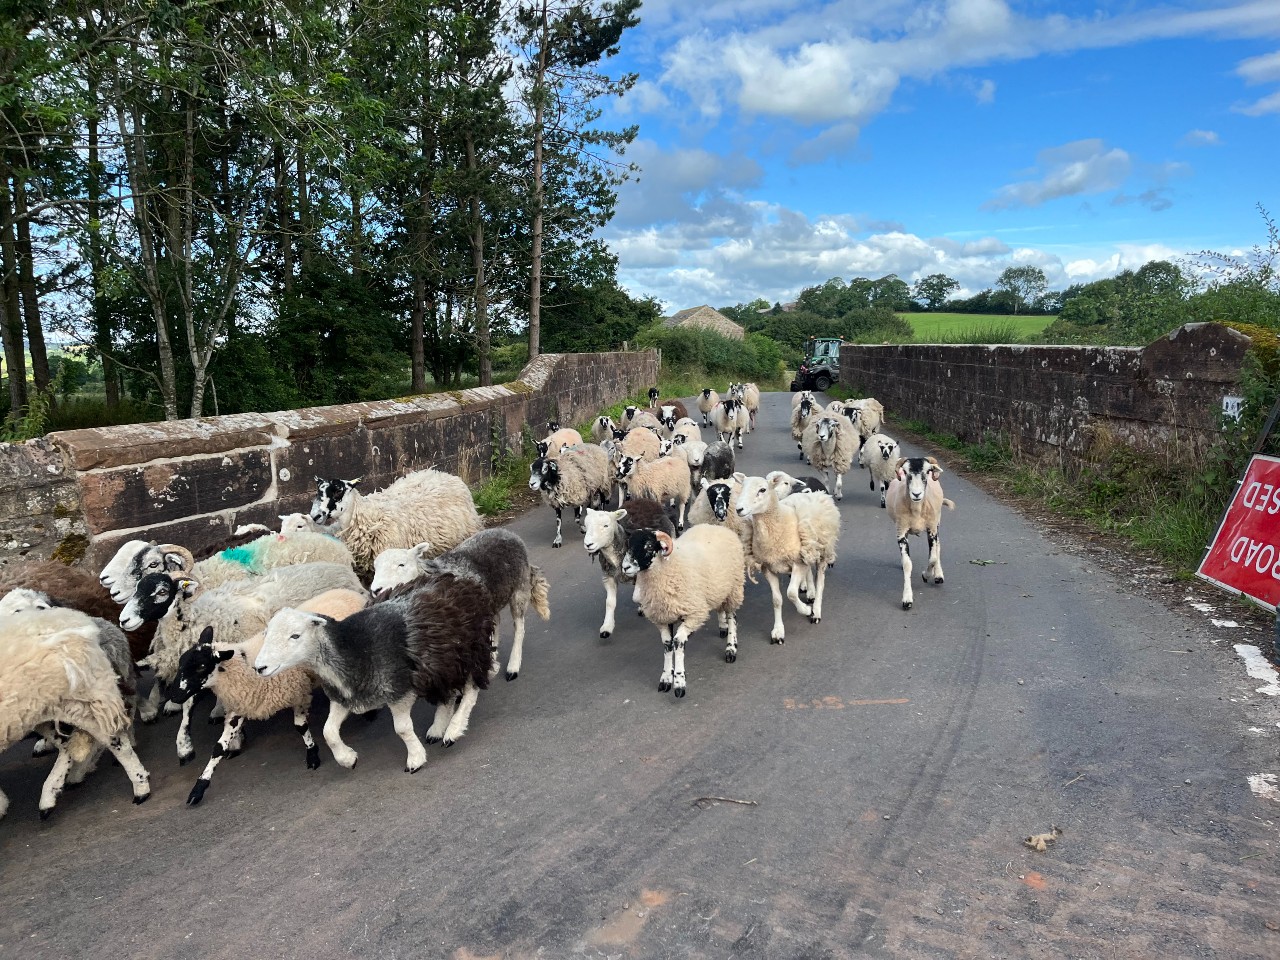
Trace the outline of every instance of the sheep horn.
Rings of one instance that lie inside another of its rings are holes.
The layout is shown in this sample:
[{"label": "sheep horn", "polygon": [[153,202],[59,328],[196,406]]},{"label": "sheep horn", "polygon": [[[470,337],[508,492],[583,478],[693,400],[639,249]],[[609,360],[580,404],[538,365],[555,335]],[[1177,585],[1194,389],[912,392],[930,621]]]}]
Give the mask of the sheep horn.
[{"label": "sheep horn", "polygon": [[184,563],[179,569],[188,572],[194,567],[195,561],[193,553],[186,547],[176,544],[161,544],[157,547],[165,554],[177,554],[183,559]]}]

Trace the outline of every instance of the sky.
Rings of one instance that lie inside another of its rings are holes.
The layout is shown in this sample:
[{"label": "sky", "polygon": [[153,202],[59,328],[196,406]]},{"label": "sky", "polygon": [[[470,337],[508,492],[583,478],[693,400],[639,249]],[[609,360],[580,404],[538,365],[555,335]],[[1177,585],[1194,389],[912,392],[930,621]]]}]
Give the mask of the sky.
[{"label": "sky", "polygon": [[640,25],[627,32],[607,69],[640,75],[634,89],[607,109],[604,124],[640,128],[625,157],[641,169],[620,191],[617,213],[603,234],[619,261],[619,280],[633,295],[657,297],[669,313],[692,305],[791,300],[804,288],[829,279],[897,275],[910,282],[938,271],[958,279],[966,296],[991,285],[1007,266],[1039,265],[1054,290],[1108,276],[1154,259],[1183,259],[1205,249],[1243,252],[1267,239],[1258,203],[1280,217],[1280,0],[1173,0],[1167,3],[1049,0],[644,0]]}]

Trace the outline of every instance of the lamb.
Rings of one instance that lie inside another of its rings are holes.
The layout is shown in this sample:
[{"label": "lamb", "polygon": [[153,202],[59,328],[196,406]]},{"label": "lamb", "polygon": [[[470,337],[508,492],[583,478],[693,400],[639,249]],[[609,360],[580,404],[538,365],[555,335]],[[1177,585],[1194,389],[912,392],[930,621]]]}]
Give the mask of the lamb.
[{"label": "lamb", "polygon": [[738,449],[743,449],[743,438],[744,429],[748,427],[749,420],[745,410],[736,399],[731,397],[720,402],[711,412],[711,417],[718,439],[730,442],[736,437]]},{"label": "lamb", "polygon": [[690,474],[691,487],[698,487],[702,476],[708,445],[700,440],[687,440],[678,434],[674,442],[673,454],[682,458],[688,466]]},{"label": "lamb", "polygon": [[650,462],[641,458],[624,456],[618,464],[616,478],[628,498],[635,497],[652,499],[664,504],[673,500],[677,508],[676,521],[676,531],[684,531],[685,515],[691,490],[690,474],[686,463],[681,459],[665,458]]},{"label": "lamb", "polygon": [[[223,731],[206,766],[188,795],[187,804],[194,806],[202,801],[217,767],[223,758],[237,755],[241,748],[244,720],[265,720],[286,709],[293,712],[293,727],[300,735],[306,749],[306,767],[313,770],[320,766],[319,751],[310,731],[308,715],[316,682],[315,676],[303,667],[290,668],[268,678],[260,676],[251,666],[262,646],[264,634],[259,633],[243,643],[228,647],[217,644],[213,626],[205,626],[196,645],[182,655],[171,693],[176,702],[183,703],[205,689],[211,690],[226,709]],[[367,606],[369,597],[362,592],[338,589],[324,592],[301,605],[300,609],[341,620]]]},{"label": "lamb", "polygon": [[552,546],[556,549],[562,545],[562,509],[567,506],[572,507],[580,528],[582,511],[590,506],[602,506],[612,494],[612,473],[608,456],[601,446],[583,446],[567,449],[557,458],[539,458],[530,465],[529,489],[541,492],[543,501],[554,510],[557,518],[556,531]]},{"label": "lamb", "polygon": [[[314,563],[282,567],[244,584],[228,584],[214,590],[203,590],[201,584],[185,574],[150,573],[138,583],[135,593],[120,614],[120,624],[128,630],[144,622],[158,622],[153,648],[146,662],[153,667],[161,696],[176,677],[181,655],[195,643],[203,626],[214,625],[216,635],[225,643],[239,642],[262,630],[273,612],[282,607],[301,603],[329,589],[364,590],[352,569],[341,564]],[[181,765],[195,757],[189,733],[191,700],[182,705],[182,718],[176,740]]]},{"label": "lamb", "polygon": [[324,480],[317,477],[317,493],[310,510],[311,517],[319,523],[334,521],[337,535],[350,548],[358,571],[371,572],[374,560],[384,549],[406,548],[425,541],[441,552],[450,549],[480,530],[483,525],[467,485],[458,477],[431,469],[411,472],[379,492],[365,497],[355,488],[358,481]]},{"label": "lamb", "polygon": [[803,438],[804,432],[810,421],[815,407],[815,401],[810,393],[806,390],[804,393],[795,395],[801,398],[799,402],[793,406],[791,417],[791,434],[797,445],[800,459],[804,460],[804,451]]},{"label": "lamb", "polygon": [[719,395],[716,391],[710,388],[703,388],[699,394],[696,403],[698,409],[702,414],[702,424],[704,427],[711,426],[711,420],[710,418],[711,412],[721,403]]},{"label": "lamb", "polygon": [[815,403],[815,397],[813,392],[809,390],[805,390],[794,393],[791,399],[791,404],[793,409],[799,405],[803,400],[807,399],[811,405]]},{"label": "lamb", "polygon": [[705,478],[713,480],[724,479],[731,477],[735,469],[735,456],[731,445],[723,441],[717,440],[707,445],[702,458],[702,465],[698,482]]},{"label": "lamb", "polygon": [[648,427],[658,431],[662,430],[662,425],[658,417],[648,411],[635,406],[627,406],[620,421],[621,429],[629,430]]},{"label": "lamb", "polygon": [[622,566],[623,572],[636,578],[636,586],[645,618],[658,627],[664,648],[664,664],[658,687],[663,693],[671,689],[678,698],[686,695],[684,652],[690,634],[703,624],[712,610],[717,611],[721,637],[727,639],[724,659],[730,664],[737,659],[737,612],[744,598],[745,561],[740,540],[731,530],[705,524],[690,529],[678,542],[663,531],[637,531],[631,535]]},{"label": "lamb", "polygon": [[627,509],[613,511],[587,510],[585,520],[584,547],[590,556],[600,564],[602,579],[606,594],[605,615],[600,630],[600,638],[609,638],[616,628],[615,617],[618,584],[620,580],[632,580],[622,573],[621,565],[630,535],[637,530],[661,530],[673,537],[676,531],[664,508],[654,500],[634,500]]},{"label": "lamb", "polygon": [[329,528],[311,519],[309,515],[297,512],[278,516],[281,522],[278,532],[282,535],[287,536],[293,533],[318,533],[333,536]]},{"label": "lamb", "polygon": [[583,444],[583,439],[577,430],[569,428],[559,428],[552,432],[542,441],[536,441],[535,446],[540,457],[553,456],[558,456],[564,446],[578,446]]},{"label": "lamb", "polygon": [[548,583],[539,568],[530,564],[527,547],[521,538],[508,530],[493,529],[482,531],[448,552],[431,560],[430,544],[421,544],[410,550],[390,550],[380,555],[375,562],[375,573],[371,588],[376,595],[421,577],[450,572],[464,579],[471,579],[486,587],[493,604],[494,634],[492,639],[493,661],[489,677],[496,675],[498,668],[499,615],[503,607],[509,607],[514,623],[514,639],[505,677],[509,681],[517,679],[521,667],[526,613],[530,603],[543,620],[549,620]]},{"label": "lamb", "polygon": [[607,415],[603,415],[598,417],[593,421],[591,430],[592,440],[598,444],[602,443],[612,438],[617,429],[617,425],[611,417]]},{"label": "lamb", "polygon": [[[20,588],[39,591],[51,606],[72,608],[107,621],[114,621],[118,614],[118,608],[105,588],[91,574],[55,561],[18,563],[5,569],[0,576],[0,596]],[[126,634],[131,660],[135,662],[147,656],[156,629],[151,625],[145,625],[139,629]],[[0,615],[7,611],[0,605]]]},{"label": "lamb", "polygon": [[702,438],[701,431],[696,421],[686,416],[686,417],[677,420],[672,431],[672,438],[679,436],[685,437],[686,441],[700,441]]},{"label": "lamb", "polygon": [[[764,572],[770,586],[773,600],[774,621],[770,643],[785,643],[785,630],[782,619],[782,597],[778,576],[783,573],[790,573],[787,596],[799,612],[815,624],[821,621],[826,569],[835,562],[841,520],[839,512],[829,494],[795,493],[780,501],[772,485],[764,477],[748,477],[740,473],[734,475],[742,488],[735,508],[739,516],[752,518],[752,559]],[[811,606],[799,597],[800,584],[810,585],[816,567],[816,582]]]},{"label": "lamb", "polygon": [[805,429],[802,440],[804,453],[814,468],[824,473],[830,479],[834,474],[834,495],[836,500],[841,500],[843,476],[850,468],[857,450],[856,431],[852,424],[840,414],[828,414],[810,422]]},{"label": "lamb", "polygon": [[351,770],[359,755],[341,740],[340,727],[350,712],[362,713],[388,706],[392,712],[394,728],[407,747],[406,773],[414,773],[426,763],[426,752],[413,727],[411,709],[419,696],[437,705],[435,720],[427,734],[427,742],[450,746],[465,733],[479,691],[488,687],[491,658],[490,641],[494,624],[493,605],[483,584],[442,572],[397,589],[390,597],[341,621],[287,607],[271,617],[262,647],[254,662],[257,673],[268,678],[292,666],[304,666],[317,676],[332,704],[322,732],[338,764]]},{"label": "lamb", "polygon": [[885,434],[875,433],[867,438],[859,453],[859,463],[870,470],[870,489],[874,492],[879,484],[881,493],[880,504],[881,508],[886,508],[886,499],[885,492],[896,475],[898,461],[901,455],[898,442]]},{"label": "lamb", "polygon": [[[0,676],[5,679],[6,693],[0,700],[0,753],[32,731],[52,728],[58,756],[44,783],[38,807],[42,820],[50,815],[70,773],[87,774],[99,744],[112,752],[130,779],[136,804],[144,802],[150,797],[149,775],[134,751],[131,736],[133,716],[126,692],[104,646],[125,647],[117,630],[113,641],[103,642],[110,625],[73,609],[29,609],[2,618],[4,642],[0,644]],[[0,818],[7,811],[8,800],[0,791]],[[66,734],[63,724],[75,729]]]},{"label": "lamb", "polygon": [[907,611],[913,604],[911,581],[912,564],[910,558],[908,536],[926,533],[929,549],[929,562],[921,577],[926,583],[932,575],[934,584],[941,584],[945,581],[940,559],[940,542],[939,531],[942,507],[954,509],[954,502],[944,497],[939,478],[943,472],[934,457],[897,459],[894,479],[890,484],[885,496],[889,517],[894,521],[900,550],[904,581],[902,608]]}]

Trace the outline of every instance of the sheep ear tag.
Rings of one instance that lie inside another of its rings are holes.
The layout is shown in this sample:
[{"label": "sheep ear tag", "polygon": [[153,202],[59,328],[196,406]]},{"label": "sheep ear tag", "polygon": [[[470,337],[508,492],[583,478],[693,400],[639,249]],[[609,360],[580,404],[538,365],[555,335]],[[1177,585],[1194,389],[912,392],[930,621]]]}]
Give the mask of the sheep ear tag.
[{"label": "sheep ear tag", "polygon": [[197,580],[183,577],[176,581],[176,584],[183,593],[184,598],[189,599],[194,596],[200,586]]}]

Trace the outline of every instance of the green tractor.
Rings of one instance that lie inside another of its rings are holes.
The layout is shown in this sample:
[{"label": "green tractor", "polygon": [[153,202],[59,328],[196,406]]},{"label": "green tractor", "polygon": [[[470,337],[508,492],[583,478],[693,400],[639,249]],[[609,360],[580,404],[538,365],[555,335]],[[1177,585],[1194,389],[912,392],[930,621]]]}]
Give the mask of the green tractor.
[{"label": "green tractor", "polygon": [[838,338],[812,338],[806,343],[805,356],[790,387],[791,391],[806,390],[824,391],[839,380],[839,358],[840,348],[844,341]]}]

